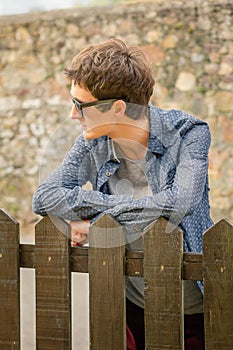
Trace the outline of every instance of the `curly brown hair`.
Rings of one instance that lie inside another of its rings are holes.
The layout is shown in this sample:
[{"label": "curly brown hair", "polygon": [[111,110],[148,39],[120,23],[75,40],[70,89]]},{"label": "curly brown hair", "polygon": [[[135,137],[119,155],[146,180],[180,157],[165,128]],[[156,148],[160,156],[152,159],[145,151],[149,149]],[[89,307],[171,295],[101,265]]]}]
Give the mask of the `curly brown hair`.
[{"label": "curly brown hair", "polygon": [[89,90],[93,96],[99,100],[104,99],[122,99],[131,104],[135,104],[144,106],[148,106],[149,100],[152,94],[155,81],[153,77],[153,71],[150,63],[142,51],[138,47],[128,46],[120,39],[111,39],[102,43],[89,45],[82,50],[72,61],[71,66],[65,69],[65,76],[76,84],[83,86]]}]

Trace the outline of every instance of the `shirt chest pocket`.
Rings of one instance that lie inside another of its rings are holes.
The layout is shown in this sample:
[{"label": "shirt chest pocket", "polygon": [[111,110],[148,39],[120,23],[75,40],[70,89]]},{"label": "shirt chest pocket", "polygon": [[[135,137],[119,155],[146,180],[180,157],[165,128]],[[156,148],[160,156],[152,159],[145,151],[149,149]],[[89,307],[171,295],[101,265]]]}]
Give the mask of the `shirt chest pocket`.
[{"label": "shirt chest pocket", "polygon": [[97,174],[96,181],[96,190],[101,192],[104,193],[108,194],[108,187],[107,183],[110,178],[115,172],[117,169],[119,165],[115,163],[114,164],[110,164],[106,163],[108,164],[104,164],[99,170]]}]

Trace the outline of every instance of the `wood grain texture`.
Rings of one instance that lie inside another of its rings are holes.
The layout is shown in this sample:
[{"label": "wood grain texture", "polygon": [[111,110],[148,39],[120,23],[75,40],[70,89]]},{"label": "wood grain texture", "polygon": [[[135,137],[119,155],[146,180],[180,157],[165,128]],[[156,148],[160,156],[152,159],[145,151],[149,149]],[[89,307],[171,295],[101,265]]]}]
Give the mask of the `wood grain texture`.
[{"label": "wood grain texture", "polygon": [[90,248],[70,247],[70,238],[69,225],[56,219],[56,225],[48,216],[40,221],[36,228],[36,245],[19,244],[19,224],[6,212],[1,209],[0,214],[0,350],[20,350],[19,267],[36,268],[36,314],[37,350],[71,350],[71,271],[89,272],[90,282],[90,350],[125,350],[126,343],[125,334],[125,275],[145,277],[145,304],[146,350],[183,350],[183,320],[182,279],[204,280],[204,301],[206,350],[233,350],[233,225],[226,220],[222,220],[205,233],[203,239],[203,255],[195,253],[182,253],[183,244],[182,233],[178,228],[166,233],[167,221],[161,218],[151,225],[144,237],[144,251],[135,251],[125,252],[125,231],[115,220],[106,215],[102,217],[90,228]]},{"label": "wood grain texture", "polygon": [[166,232],[167,222],[165,219],[161,218],[150,226],[149,230],[144,234],[144,269],[145,291],[145,320],[146,350],[183,350],[183,327],[182,276],[181,276],[183,253],[183,235],[181,231],[177,229],[171,232]]},{"label": "wood grain texture", "polygon": [[9,215],[6,211],[0,209],[0,326],[0,350],[20,350],[20,303],[19,270],[19,225],[16,220]]},{"label": "wood grain texture", "polygon": [[48,216],[39,222],[36,226],[35,242],[36,284],[36,346],[37,350],[71,350],[71,282],[70,261],[69,257],[70,251],[70,244],[69,237],[58,230]]},{"label": "wood grain texture", "polygon": [[92,226],[89,235],[90,246],[89,249],[89,268],[90,308],[90,350],[110,350],[110,349],[125,350],[126,341],[125,336],[125,289],[124,266],[125,242],[125,235],[122,227],[119,226],[117,222],[105,214]]},{"label": "wood grain texture", "polygon": [[182,276],[182,279],[185,280],[192,280],[199,281],[203,280],[202,258],[202,254],[198,253],[184,253],[183,256]]},{"label": "wood grain texture", "polygon": [[226,220],[222,220],[204,234],[203,241],[203,262],[204,292],[205,331],[206,350],[233,350],[233,226]]},{"label": "wood grain texture", "polygon": [[[183,253],[182,278],[185,280],[203,280],[202,263],[202,254],[198,253]],[[129,276],[142,277],[144,273],[143,268],[144,251],[133,250],[131,251],[125,251],[125,275]],[[70,257],[71,263],[71,271],[74,272],[88,273],[88,247],[71,247],[71,253]],[[31,244],[20,244],[20,267],[31,268],[35,268],[35,245]]]}]

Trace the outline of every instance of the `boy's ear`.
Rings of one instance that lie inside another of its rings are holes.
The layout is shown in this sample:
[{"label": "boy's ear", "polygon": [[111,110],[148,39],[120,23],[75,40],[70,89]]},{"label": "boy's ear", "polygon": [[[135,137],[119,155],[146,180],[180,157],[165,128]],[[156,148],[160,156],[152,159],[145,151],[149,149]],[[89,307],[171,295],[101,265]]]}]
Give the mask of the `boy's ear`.
[{"label": "boy's ear", "polygon": [[115,101],[113,105],[114,111],[114,113],[120,116],[125,114],[126,107],[126,103],[122,100],[119,100]]}]

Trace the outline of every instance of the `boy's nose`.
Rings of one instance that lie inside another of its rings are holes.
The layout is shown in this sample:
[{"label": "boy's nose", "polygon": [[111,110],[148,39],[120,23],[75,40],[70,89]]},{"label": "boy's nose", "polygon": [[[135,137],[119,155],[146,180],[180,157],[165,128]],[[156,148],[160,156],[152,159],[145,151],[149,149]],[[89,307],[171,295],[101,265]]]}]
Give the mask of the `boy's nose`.
[{"label": "boy's nose", "polygon": [[71,109],[70,116],[71,119],[81,119],[82,117],[74,105],[73,105]]}]

